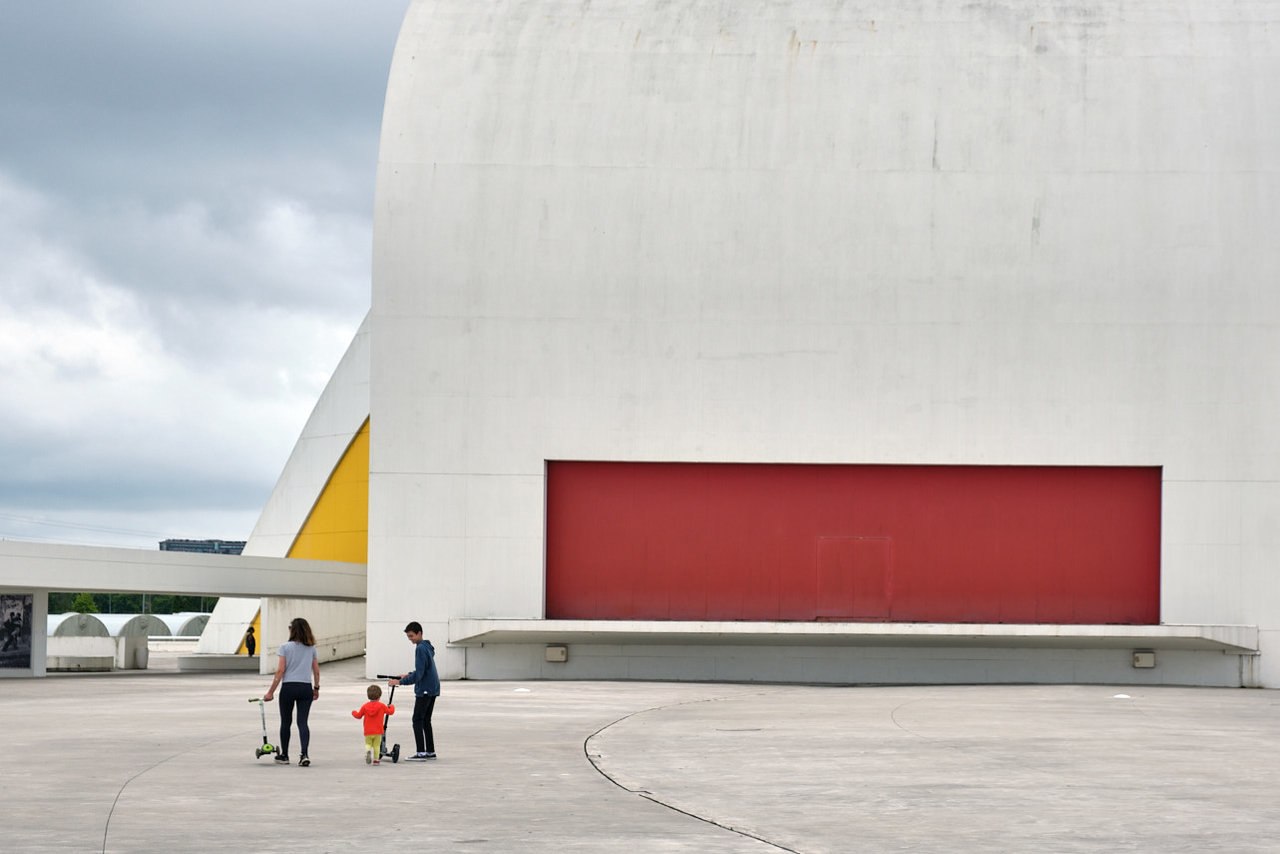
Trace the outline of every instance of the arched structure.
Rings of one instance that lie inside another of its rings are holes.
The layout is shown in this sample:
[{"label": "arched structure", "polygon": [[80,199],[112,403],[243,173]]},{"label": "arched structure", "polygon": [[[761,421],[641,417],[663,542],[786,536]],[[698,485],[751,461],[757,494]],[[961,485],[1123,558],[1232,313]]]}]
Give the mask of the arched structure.
[{"label": "arched structure", "polygon": [[107,629],[112,637],[136,637],[167,636],[173,634],[172,627],[161,615],[149,614],[100,614],[96,617]]},{"label": "arched structure", "polygon": [[49,614],[47,618],[47,637],[109,637],[113,634],[97,615],[69,612],[60,614]]},{"label": "arched structure", "polygon": [[185,637],[198,637],[206,626],[211,616],[209,613],[191,612],[180,612],[162,617],[170,627],[172,636]]},{"label": "arched structure", "polygon": [[47,615],[46,661],[42,662],[49,670],[78,671],[104,671],[114,669],[119,646],[111,629],[102,619],[105,615],[86,614],[71,612]]}]

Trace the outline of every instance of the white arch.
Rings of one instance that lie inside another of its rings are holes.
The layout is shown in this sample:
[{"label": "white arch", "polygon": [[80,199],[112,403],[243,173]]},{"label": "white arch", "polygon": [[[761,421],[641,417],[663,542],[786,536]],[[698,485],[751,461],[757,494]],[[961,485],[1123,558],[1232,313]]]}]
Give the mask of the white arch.
[{"label": "white arch", "polygon": [[47,635],[51,637],[110,637],[111,633],[108,628],[97,615],[69,612],[60,614],[49,614],[47,620]]},{"label": "white arch", "polygon": [[171,628],[161,616],[150,614],[100,614],[97,615],[113,637],[143,637],[172,635]]},{"label": "white arch", "polygon": [[199,636],[211,617],[209,612],[179,612],[165,617],[172,629],[172,636]]}]

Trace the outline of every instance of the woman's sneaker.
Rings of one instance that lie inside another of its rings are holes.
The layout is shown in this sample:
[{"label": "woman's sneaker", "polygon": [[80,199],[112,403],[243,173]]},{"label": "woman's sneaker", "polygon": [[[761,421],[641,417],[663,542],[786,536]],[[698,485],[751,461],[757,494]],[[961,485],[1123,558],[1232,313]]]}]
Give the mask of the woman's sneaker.
[{"label": "woman's sneaker", "polygon": [[311,764],[309,757],[304,754],[301,756],[298,764],[303,767],[308,766]]},{"label": "woman's sneaker", "polygon": [[289,764],[290,761],[287,755],[281,754],[276,754],[274,758],[274,762],[281,764]]},{"label": "woman's sneaker", "polygon": [[420,753],[416,753],[410,756],[406,757],[406,761],[417,761],[434,760],[437,755],[433,752],[422,752]]}]

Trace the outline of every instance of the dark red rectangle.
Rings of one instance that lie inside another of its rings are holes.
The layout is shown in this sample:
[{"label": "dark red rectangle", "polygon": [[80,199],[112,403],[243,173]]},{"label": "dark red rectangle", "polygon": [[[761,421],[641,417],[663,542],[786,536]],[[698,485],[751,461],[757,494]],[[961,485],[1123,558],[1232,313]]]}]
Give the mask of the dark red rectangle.
[{"label": "dark red rectangle", "polygon": [[567,619],[738,620],[1157,624],[1159,620],[1161,471],[1153,467],[932,466],[551,462],[547,464],[546,617]]}]

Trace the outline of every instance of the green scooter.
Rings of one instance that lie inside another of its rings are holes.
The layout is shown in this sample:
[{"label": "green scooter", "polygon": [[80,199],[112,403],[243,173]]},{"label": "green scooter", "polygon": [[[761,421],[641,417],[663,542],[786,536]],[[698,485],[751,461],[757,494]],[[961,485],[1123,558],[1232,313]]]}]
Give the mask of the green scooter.
[{"label": "green scooter", "polygon": [[260,707],[263,733],[262,737],[263,745],[255,749],[255,758],[261,758],[262,756],[272,754],[278,752],[276,747],[269,743],[268,738],[265,720],[265,701],[261,698],[252,698],[247,701],[251,703],[257,702]]}]

